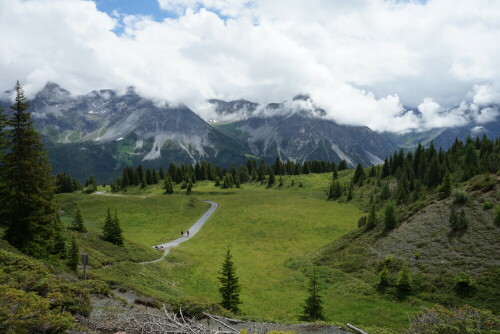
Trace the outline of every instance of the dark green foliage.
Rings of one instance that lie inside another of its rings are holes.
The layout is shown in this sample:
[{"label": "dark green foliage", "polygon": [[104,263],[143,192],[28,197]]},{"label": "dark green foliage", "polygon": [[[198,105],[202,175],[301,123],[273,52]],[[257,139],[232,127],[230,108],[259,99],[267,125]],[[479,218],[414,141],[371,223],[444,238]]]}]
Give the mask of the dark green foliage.
[{"label": "dark green foliage", "polygon": [[447,172],[444,177],[442,182],[439,188],[439,197],[442,199],[446,198],[451,195],[452,188],[451,181],[451,177],[449,172]]},{"label": "dark green foliage", "polygon": [[454,279],[454,284],[453,288],[456,294],[461,297],[468,297],[474,294],[474,293],[476,289],[475,284],[469,275],[463,272],[460,272]]},{"label": "dark green foliage", "polygon": [[468,224],[465,212],[462,208],[460,214],[457,214],[454,208],[452,208],[449,219],[449,224],[452,230],[454,231],[458,231],[465,230],[468,226]]},{"label": "dark green foliage", "polygon": [[494,218],[495,223],[500,225],[500,206],[497,206],[496,209],[495,220]]},{"label": "dark green foliage", "polygon": [[84,225],[83,217],[81,212],[80,207],[77,206],[74,219],[71,224],[70,229],[81,233],[86,232],[86,229]]},{"label": "dark green foliage", "polygon": [[221,188],[226,189],[232,188],[234,183],[232,175],[229,173],[227,173],[224,177],[223,179]]},{"label": "dark green foliage", "polygon": [[389,189],[389,185],[387,182],[383,182],[385,183],[382,183],[381,191],[380,193],[380,197],[382,200],[386,200],[390,198],[391,196],[390,187]]},{"label": "dark green foliage", "polygon": [[365,175],[363,167],[360,162],[359,164],[358,162],[352,181],[355,184],[362,183],[364,178],[365,178]]},{"label": "dark green foliage", "polygon": [[220,274],[218,278],[222,286],[219,289],[222,299],[221,306],[226,309],[235,313],[239,313],[239,307],[238,307],[241,303],[239,296],[241,289],[232,258],[232,255],[228,247],[225,257]]},{"label": "dark green foliage", "polygon": [[[46,258],[50,256],[60,257],[65,255],[65,247],[60,246],[64,243],[63,232],[54,196],[55,188],[54,178],[50,174],[50,167],[46,152],[40,139],[32,124],[31,115],[27,110],[28,105],[21,86],[18,81],[15,88],[16,92],[15,104],[11,107],[12,115],[8,122],[9,128],[7,132],[7,145],[8,150],[0,163],[0,182],[3,188],[0,192],[0,211],[2,219],[8,226],[5,235],[8,242],[26,254],[40,258]],[[5,150],[5,146],[0,149]]]},{"label": "dark green foliage", "polygon": [[282,187],[283,185],[283,177],[280,176],[279,180],[278,187]]},{"label": "dark green foliage", "polygon": [[192,186],[193,186],[191,182],[190,182],[187,187],[186,190],[186,194],[189,194],[187,195],[191,194],[192,190]]},{"label": "dark green foliage", "polygon": [[334,199],[332,200],[339,198],[341,195],[342,197],[342,188],[340,185],[339,181],[333,181],[330,185],[330,187],[328,193],[328,199]]},{"label": "dark green foliage", "polygon": [[220,178],[218,177],[216,177],[214,186],[220,186],[221,185]]},{"label": "dark green foliage", "polygon": [[68,265],[69,269],[76,272],[78,267],[79,259],[79,248],[74,235],[73,237],[72,235],[71,242],[69,252],[68,261]]},{"label": "dark green foliage", "polygon": [[172,181],[170,174],[167,174],[166,178],[165,179],[164,184],[165,194],[173,194],[174,191]]},{"label": "dark green foliage", "polygon": [[396,289],[399,297],[403,297],[408,295],[411,294],[412,290],[412,280],[410,275],[409,268],[407,263],[404,263],[401,270],[398,275],[398,281],[397,279]]},{"label": "dark green foliage", "polygon": [[163,167],[160,167],[159,172],[159,179],[163,180],[165,177],[165,173]]},{"label": "dark green foliage", "polygon": [[464,163],[463,175],[462,180],[467,180],[469,179],[477,173],[477,171],[479,163],[475,145],[472,143],[470,143],[466,146],[465,150]]},{"label": "dark green foliage", "polygon": [[390,201],[389,201],[386,206],[384,214],[384,225],[386,230],[388,230],[392,229],[397,226],[396,210],[394,204]]},{"label": "dark green foliage", "polygon": [[69,193],[74,192],[79,190],[83,190],[83,188],[81,184],[75,179],[68,175],[64,173],[61,173],[56,175],[55,179],[56,189],[55,193]]},{"label": "dark green foliage", "polygon": [[121,246],[124,244],[123,239],[122,232],[121,228],[119,224],[119,220],[116,211],[114,217],[111,214],[110,208],[108,208],[107,211],[103,228],[103,239],[116,245]]},{"label": "dark green foliage", "polygon": [[347,163],[346,160],[342,159],[339,163],[338,170],[340,171],[348,169]]},{"label": "dark green foliage", "polygon": [[358,228],[360,228],[366,225],[367,221],[367,216],[363,216],[359,218],[358,223]]},{"label": "dark green foliage", "polygon": [[334,169],[333,174],[332,176],[334,180],[337,180],[338,178],[338,174],[337,169]]},{"label": "dark green foliage", "polygon": [[305,301],[305,304],[303,309],[303,313],[300,318],[300,320],[305,321],[310,321],[325,320],[323,313],[323,305],[322,297],[320,293],[319,277],[318,276],[315,267],[312,274],[309,280],[309,284],[308,289],[309,295]]},{"label": "dark green foliage", "polygon": [[352,200],[354,195],[354,191],[352,182],[351,182],[348,187],[347,189],[347,193],[346,197],[347,201],[348,201]]},{"label": "dark green foliage", "polygon": [[377,289],[382,292],[390,285],[390,274],[388,270],[386,265],[384,265],[383,269],[380,271],[379,276],[379,280],[377,284]]},{"label": "dark green foliage", "polygon": [[273,171],[271,170],[269,174],[268,182],[267,183],[267,187],[269,188],[273,186],[275,182],[275,176]]},{"label": "dark green foliage", "polygon": [[370,207],[370,211],[367,220],[367,229],[371,229],[371,228],[375,227],[376,223],[376,213],[375,204],[373,201]]},{"label": "dark green foliage", "polygon": [[468,199],[468,193],[462,190],[456,190],[454,191],[453,192],[454,202],[458,204],[462,204],[466,203]]}]

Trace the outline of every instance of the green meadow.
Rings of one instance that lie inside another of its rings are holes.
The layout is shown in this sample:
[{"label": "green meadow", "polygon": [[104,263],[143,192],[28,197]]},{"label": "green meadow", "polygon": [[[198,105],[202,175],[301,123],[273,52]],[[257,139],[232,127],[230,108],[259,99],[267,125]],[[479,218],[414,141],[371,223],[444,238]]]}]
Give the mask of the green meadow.
[{"label": "green meadow", "polygon": [[[259,183],[243,184],[241,188],[221,189],[209,181],[197,182],[189,196],[177,184],[174,195],[164,195],[161,184],[142,189],[130,187],[123,197],[76,194],[58,195],[63,212],[63,221],[70,223],[77,203],[81,208],[87,227],[94,232],[100,232],[106,209],[117,210],[125,237],[131,242],[150,247],[176,238],[199,218],[210,206],[202,200],[212,200],[220,205],[198,234],[170,252],[164,261],[154,264],[141,265],[136,263],[119,261],[107,266],[96,265],[90,275],[165,301],[175,298],[200,298],[216,304],[219,300],[218,275],[225,251],[230,246],[242,288],[241,295],[243,316],[250,319],[290,322],[297,322],[307,293],[308,280],[306,274],[310,268],[310,258],[315,251],[357,228],[357,221],[363,213],[354,203],[340,203],[326,200],[326,192],[331,177],[330,173],[283,177],[283,186],[279,187],[279,176],[274,187],[269,189]],[[350,323],[399,329],[407,326],[407,314],[419,308],[407,302],[389,301],[377,294],[373,286],[338,270],[320,266],[319,272],[322,279],[325,313],[328,322]],[[352,171],[340,172],[340,182],[350,180]]]}]

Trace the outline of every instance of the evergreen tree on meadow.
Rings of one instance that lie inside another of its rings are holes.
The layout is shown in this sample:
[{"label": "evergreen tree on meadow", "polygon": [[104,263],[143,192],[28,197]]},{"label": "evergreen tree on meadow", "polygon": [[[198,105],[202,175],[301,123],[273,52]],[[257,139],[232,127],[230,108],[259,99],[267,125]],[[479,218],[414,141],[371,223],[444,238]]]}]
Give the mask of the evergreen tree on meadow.
[{"label": "evergreen tree on meadow", "polygon": [[451,194],[452,187],[451,182],[451,177],[449,172],[447,172],[444,177],[442,182],[439,188],[439,197],[442,199],[449,197]]},{"label": "evergreen tree on meadow", "polygon": [[349,201],[353,199],[354,195],[353,183],[351,182],[348,187],[347,189],[347,193],[346,197],[347,201]]},{"label": "evergreen tree on meadow", "polygon": [[455,231],[459,231],[467,229],[468,225],[468,223],[466,215],[464,209],[461,210],[460,214],[457,213],[453,207],[450,213],[449,222],[449,224],[452,230]]},{"label": "evergreen tree on meadow", "polygon": [[336,180],[338,179],[338,172],[336,167],[335,166],[332,177],[335,181]]},{"label": "evergreen tree on meadow", "polygon": [[159,170],[159,174],[158,172],[159,176],[159,179],[163,180],[165,176],[165,173],[163,167],[160,167]]},{"label": "evergreen tree on meadow", "polygon": [[219,177],[216,177],[215,180],[214,186],[215,186],[217,187],[221,185],[221,182]]},{"label": "evergreen tree on meadow", "polygon": [[469,179],[477,173],[478,165],[478,158],[475,145],[472,143],[470,143],[465,147],[464,166],[463,179],[464,181]]},{"label": "evergreen tree on meadow", "polygon": [[305,321],[310,321],[325,320],[323,313],[323,305],[322,297],[320,293],[321,289],[319,283],[319,278],[316,271],[316,268],[314,268],[313,273],[309,280],[309,284],[308,288],[309,296],[306,298],[303,313],[299,319]]},{"label": "evergreen tree on meadow", "polygon": [[86,229],[84,225],[83,217],[81,212],[80,207],[77,206],[76,213],[75,211],[75,216],[71,224],[70,228],[75,231],[83,233],[86,232]]},{"label": "evergreen tree on meadow", "polygon": [[267,187],[269,188],[273,186],[275,182],[275,175],[272,169],[271,168],[269,175]]},{"label": "evergreen tree on meadow", "polygon": [[382,185],[381,191],[380,193],[380,197],[382,200],[386,200],[390,198],[391,196],[391,194],[388,182],[384,182]]},{"label": "evergreen tree on meadow", "polygon": [[149,185],[153,184],[153,176],[151,171],[148,167],[148,169],[146,169],[146,173],[145,180],[146,178],[146,183]]},{"label": "evergreen tree on meadow", "polygon": [[174,190],[173,189],[173,185],[171,177],[168,173],[165,179],[164,184],[165,194],[173,194]]},{"label": "evergreen tree on meadow", "polygon": [[379,280],[377,284],[377,288],[378,290],[383,292],[390,284],[390,275],[386,265],[384,265],[384,267],[380,273],[379,274]]},{"label": "evergreen tree on meadow", "polygon": [[394,204],[390,201],[389,201],[386,206],[384,214],[384,221],[385,229],[388,230],[392,229],[397,226],[397,222],[395,210],[396,210]]},{"label": "evergreen tree on meadow", "polygon": [[126,192],[128,187],[131,183],[130,182],[128,172],[126,168],[123,170],[122,183],[122,187]]},{"label": "evergreen tree on meadow", "polygon": [[371,228],[375,227],[376,223],[376,211],[375,204],[376,203],[372,202],[370,209],[369,215],[368,215],[366,223],[367,229],[371,229]]},{"label": "evergreen tree on meadow", "polygon": [[108,208],[107,211],[103,228],[103,239],[116,245],[123,246],[124,242],[123,241],[122,231],[120,226],[118,217],[116,211],[114,216],[112,216],[110,208]]},{"label": "evergreen tree on meadow", "polygon": [[68,266],[71,270],[76,272],[78,267],[79,259],[79,249],[75,236],[72,236],[69,252],[68,261]]},{"label": "evergreen tree on meadow", "polygon": [[358,163],[352,180],[354,184],[362,183],[362,179],[363,180],[365,176],[363,167],[361,163]]},{"label": "evergreen tree on meadow", "polygon": [[141,181],[140,179],[140,188],[142,189],[146,188],[147,184],[146,183],[145,177],[142,177]]},{"label": "evergreen tree on meadow", "polygon": [[152,183],[155,184],[159,184],[157,183],[159,182],[158,175],[155,168],[153,168],[152,175]]},{"label": "evergreen tree on meadow", "polygon": [[9,243],[26,254],[40,258],[45,258],[51,255],[59,257],[65,254],[65,246],[62,251],[60,245],[64,238],[62,224],[59,218],[59,211],[54,197],[55,189],[54,179],[50,173],[50,167],[46,151],[39,137],[32,124],[31,113],[27,111],[28,104],[21,86],[18,81],[15,87],[16,94],[15,103],[11,107],[12,115],[8,121],[9,128],[6,133],[8,151],[4,155],[0,164],[0,183],[3,187],[0,200],[2,220],[7,224],[5,237]]},{"label": "evergreen tree on meadow", "polygon": [[410,294],[412,289],[412,281],[409,270],[408,264],[405,262],[403,265],[401,270],[398,275],[398,281],[397,279],[396,289],[400,297],[403,297]]},{"label": "evergreen tree on meadow", "polygon": [[239,279],[236,272],[232,259],[232,255],[229,247],[228,247],[219,277],[218,278],[221,284],[219,291],[223,300],[220,304],[222,307],[235,313],[239,313],[239,307],[238,307],[241,303],[239,296],[241,290],[241,286],[239,284]]},{"label": "evergreen tree on meadow", "polygon": [[192,191],[192,188],[193,186],[191,182],[189,182],[186,189],[186,194],[190,195]]}]

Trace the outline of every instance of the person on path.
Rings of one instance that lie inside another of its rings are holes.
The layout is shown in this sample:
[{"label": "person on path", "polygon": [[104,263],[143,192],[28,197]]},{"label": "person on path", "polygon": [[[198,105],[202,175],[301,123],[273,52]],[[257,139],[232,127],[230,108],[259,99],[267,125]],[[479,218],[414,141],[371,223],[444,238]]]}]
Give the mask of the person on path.
[{"label": "person on path", "polygon": [[184,237],[184,233],[185,232],[181,231],[181,237]]},{"label": "person on path", "polygon": [[189,230],[187,230],[187,236],[185,237],[189,238]]}]

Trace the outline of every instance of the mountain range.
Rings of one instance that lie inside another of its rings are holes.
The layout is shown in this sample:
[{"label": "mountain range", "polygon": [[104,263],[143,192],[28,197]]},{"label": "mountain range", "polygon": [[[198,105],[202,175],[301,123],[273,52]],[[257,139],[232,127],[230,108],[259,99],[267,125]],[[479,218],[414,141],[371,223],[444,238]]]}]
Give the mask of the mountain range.
[{"label": "mountain range", "polygon": [[55,83],[49,83],[29,102],[35,126],[43,136],[55,173],[66,172],[81,180],[94,174],[100,182],[110,182],[126,164],[135,165],[141,163],[147,167],[167,166],[171,162],[192,164],[202,159],[228,168],[231,164],[242,164],[248,159],[263,159],[267,162],[273,162],[276,157],[286,160],[301,162],[308,160],[326,160],[338,162],[343,158],[351,167],[360,162],[365,166],[381,164],[384,158],[400,147],[411,148],[420,142],[429,143],[432,139],[438,146],[449,147],[455,138],[463,139],[468,135],[486,133],[491,137],[498,137],[500,133],[500,124],[498,120],[486,125],[471,124],[460,128],[444,128],[401,135],[390,133],[381,134],[363,126],[341,125],[325,117],[326,111],[315,105],[308,95],[298,95],[288,102],[268,104],[264,106],[245,100],[225,101],[214,99],[208,101],[213,109],[215,117],[206,121],[185,105],[171,105],[141,97],[130,87],[123,95],[111,90],[93,91],[87,94],[75,96]]}]

